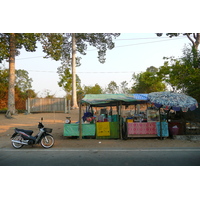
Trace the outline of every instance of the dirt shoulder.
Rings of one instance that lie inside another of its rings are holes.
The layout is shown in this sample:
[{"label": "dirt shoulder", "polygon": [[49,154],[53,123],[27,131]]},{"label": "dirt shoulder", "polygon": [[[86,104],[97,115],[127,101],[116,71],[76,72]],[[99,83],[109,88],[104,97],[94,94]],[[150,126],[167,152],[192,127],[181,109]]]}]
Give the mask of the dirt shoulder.
[{"label": "dirt shoulder", "polygon": [[63,136],[63,132],[64,124],[66,117],[71,117],[72,123],[78,122],[78,110],[71,110],[70,114],[60,113],[39,113],[24,115],[26,114],[19,114],[15,116],[11,119],[7,119],[4,114],[0,114],[0,148],[12,148],[10,142],[10,138],[13,133],[15,127],[25,129],[29,129],[34,131],[33,135],[38,132],[37,124],[43,116],[43,123],[46,127],[54,129],[52,133],[55,139],[55,143],[54,148],[82,148],[86,147],[90,148],[157,148],[161,147],[165,148],[169,147],[178,148],[182,147],[191,148],[200,148],[200,141],[198,140],[194,141],[188,140],[170,139],[166,139],[162,140],[154,138],[148,139],[141,138],[124,140],[119,140],[121,139],[115,140],[109,139],[105,140],[89,139],[81,139],[83,140],[76,139],[72,139],[68,137]]}]

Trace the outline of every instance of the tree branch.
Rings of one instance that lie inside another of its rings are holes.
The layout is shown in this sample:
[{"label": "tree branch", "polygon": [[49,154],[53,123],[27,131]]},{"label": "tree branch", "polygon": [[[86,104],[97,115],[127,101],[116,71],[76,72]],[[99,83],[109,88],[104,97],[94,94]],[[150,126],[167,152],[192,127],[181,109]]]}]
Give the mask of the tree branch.
[{"label": "tree branch", "polygon": [[186,33],[186,35],[191,42],[192,42],[193,46],[195,46],[195,43],[192,39],[188,33]]}]

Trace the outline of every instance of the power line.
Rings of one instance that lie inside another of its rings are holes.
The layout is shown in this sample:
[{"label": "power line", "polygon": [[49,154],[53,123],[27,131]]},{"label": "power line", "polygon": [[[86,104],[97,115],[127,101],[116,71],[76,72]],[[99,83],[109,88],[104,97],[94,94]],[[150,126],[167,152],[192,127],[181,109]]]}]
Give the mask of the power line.
[{"label": "power line", "polygon": [[128,72],[122,71],[124,72],[77,72],[77,74],[80,73],[135,73],[135,71],[126,71]]},{"label": "power line", "polygon": [[[130,46],[140,45],[154,43],[169,41],[181,39],[185,39],[185,38],[184,36],[180,36],[176,38],[172,38],[170,40],[169,38],[165,40],[154,41],[148,42],[138,43],[134,44],[130,44],[118,46],[115,46],[115,48],[118,48]],[[131,39],[117,39],[120,40],[134,40],[149,39],[160,39],[158,38],[133,38]],[[31,59],[36,58],[40,58],[45,56],[35,56],[37,57],[33,57],[21,58],[15,60],[18,60]],[[90,50],[86,50],[89,51],[96,51],[96,49],[92,49]],[[166,36],[165,38],[167,38]]]},{"label": "power line", "polygon": [[[117,48],[129,46],[142,45],[144,44],[155,43],[167,41],[171,41],[168,39],[164,40],[156,41],[147,42],[132,44],[130,44],[118,46],[114,47]],[[185,39],[183,38],[174,38],[173,40],[181,39]],[[93,50],[87,50],[89,51],[93,51],[97,49],[91,49]]]},{"label": "power line", "polygon": [[[104,72],[100,71],[102,72],[76,72],[77,74],[88,73],[98,74],[99,73],[105,73],[103,74],[108,73],[117,73],[115,74],[122,73],[131,73],[142,72],[140,71],[124,71],[118,72],[120,71],[116,72]],[[57,71],[46,71],[32,70],[28,70],[28,72],[35,72],[50,73],[57,73]]]},{"label": "power line", "polygon": [[[120,40],[137,40],[150,39],[157,39],[157,40],[161,38],[157,37],[152,37],[150,38],[134,38],[122,39],[116,38],[115,40],[119,41]],[[169,37],[162,37],[162,39],[165,38],[163,39],[167,38],[166,39],[168,38],[169,40]],[[179,36],[180,39],[180,37],[185,38],[185,36]],[[177,38],[172,38],[175,39]]]}]

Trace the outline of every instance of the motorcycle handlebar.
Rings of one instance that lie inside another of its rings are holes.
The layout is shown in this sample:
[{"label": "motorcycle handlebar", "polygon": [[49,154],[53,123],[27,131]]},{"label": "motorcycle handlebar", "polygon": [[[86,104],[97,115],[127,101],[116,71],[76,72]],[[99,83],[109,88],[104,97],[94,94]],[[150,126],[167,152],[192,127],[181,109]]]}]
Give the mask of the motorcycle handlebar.
[{"label": "motorcycle handlebar", "polygon": [[44,126],[41,121],[40,123],[39,121],[38,128],[43,128]]}]

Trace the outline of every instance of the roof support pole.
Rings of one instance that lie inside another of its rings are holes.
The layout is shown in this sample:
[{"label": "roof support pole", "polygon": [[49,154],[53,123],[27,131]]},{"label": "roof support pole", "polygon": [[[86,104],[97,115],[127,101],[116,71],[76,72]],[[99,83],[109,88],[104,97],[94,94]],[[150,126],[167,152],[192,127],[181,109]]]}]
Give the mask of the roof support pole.
[{"label": "roof support pole", "polygon": [[159,107],[159,111],[160,125],[160,139],[162,140],[163,139],[162,136],[162,121],[160,108]]},{"label": "roof support pole", "polygon": [[82,109],[82,105],[80,101],[79,106],[79,138],[81,141],[82,137],[82,117],[81,119],[82,113],[81,114]]},{"label": "roof support pole", "polygon": [[119,127],[120,139],[122,139],[122,119],[121,115],[122,109],[122,102],[121,100],[118,104],[118,112],[119,110],[118,114],[119,122]]}]

